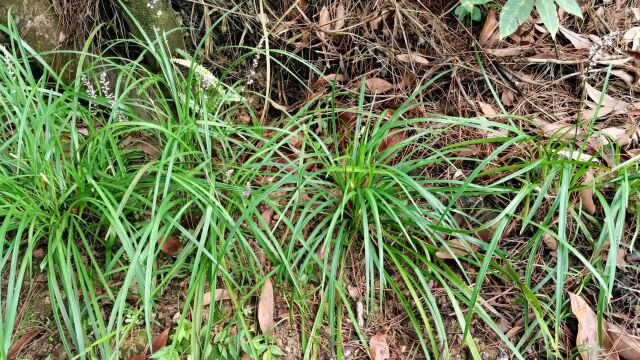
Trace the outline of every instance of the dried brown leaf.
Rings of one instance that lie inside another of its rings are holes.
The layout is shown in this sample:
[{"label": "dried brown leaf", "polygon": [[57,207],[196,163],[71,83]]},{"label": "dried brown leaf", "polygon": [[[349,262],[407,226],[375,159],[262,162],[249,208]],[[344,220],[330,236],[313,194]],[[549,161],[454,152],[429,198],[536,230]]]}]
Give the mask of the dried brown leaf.
[{"label": "dried brown leaf", "polygon": [[492,55],[499,57],[507,57],[516,56],[521,54],[531,49],[528,47],[521,47],[513,46],[513,47],[493,49],[484,49],[486,52]]},{"label": "dried brown leaf", "polygon": [[163,234],[158,241],[161,245],[161,250],[165,255],[170,256],[175,256],[179,253],[183,246],[179,239],[174,235],[170,235],[165,241]]},{"label": "dried brown leaf", "polygon": [[43,248],[38,248],[32,252],[32,256],[37,259],[43,259],[46,254],[46,250]]},{"label": "dried brown leaf", "polygon": [[346,9],[343,3],[341,2],[337,5],[335,15],[334,31],[338,31],[342,29],[345,26]]},{"label": "dried brown leaf", "polygon": [[370,338],[369,344],[370,346],[371,360],[384,360],[390,358],[390,354],[389,347],[386,340],[386,336],[383,334],[376,334]]},{"label": "dried brown leaf", "polygon": [[588,49],[593,45],[592,41],[588,38],[582,35],[576,33],[561,26],[560,26],[559,30],[571,43],[576,49]]},{"label": "dried brown leaf", "polygon": [[542,237],[543,242],[552,250],[557,250],[557,242],[554,236],[546,232],[545,232]]},{"label": "dried brown leaf", "polygon": [[622,247],[621,247],[617,250],[616,257],[616,267],[619,269],[624,271],[627,265],[626,257],[627,255],[627,249]]},{"label": "dried brown leaf", "polygon": [[[215,289],[214,294],[214,301],[216,302],[224,300],[230,300],[231,298],[230,293],[225,289]],[[208,292],[203,295],[203,306],[207,306],[210,305],[211,301],[211,292]]]},{"label": "dried brown leaf", "polygon": [[167,345],[169,336],[170,328],[167,328],[162,332],[154,339],[153,339],[151,348],[153,353],[157,352],[161,349],[165,347]]},{"label": "dried brown leaf", "polygon": [[497,39],[494,35],[498,26],[498,22],[494,11],[490,10],[486,17],[485,22],[479,36],[479,44],[484,47],[493,45]]},{"label": "dried brown leaf", "polygon": [[631,42],[637,41],[640,37],[640,26],[637,26],[633,27],[629,28],[631,29],[626,30],[622,37],[621,42],[624,46],[625,45]]},{"label": "dried brown leaf", "polygon": [[268,334],[274,324],[274,301],[273,286],[271,280],[267,279],[264,284],[258,305],[258,320],[261,331],[265,334]]},{"label": "dried brown leaf", "polygon": [[382,152],[391,147],[406,139],[406,132],[402,131],[401,132],[397,132],[389,136],[389,134],[382,140],[378,148],[378,152]]},{"label": "dried brown leaf", "polygon": [[585,86],[587,94],[596,105],[599,103],[601,97],[603,97],[602,102],[602,107],[607,107],[618,113],[625,112],[630,105],[630,104],[626,102],[606,94],[604,94],[590,85],[586,82]]},{"label": "dried brown leaf", "polygon": [[16,359],[20,352],[32,342],[39,334],[43,332],[43,328],[38,327],[24,333],[21,337],[16,340],[10,348],[7,354],[7,359],[11,360]]},{"label": "dried brown leaf", "polygon": [[578,331],[576,341],[576,345],[579,349],[582,360],[587,360],[606,359],[611,360],[619,358],[616,353],[606,352],[606,349],[610,349],[612,345],[611,339],[606,331],[602,332],[603,336],[603,342],[604,348],[598,343],[598,322],[597,317],[586,301],[576,294],[569,292],[571,304],[571,309],[573,313],[578,320]]},{"label": "dried brown leaf", "polygon": [[411,63],[411,64],[415,63],[416,65],[425,66],[429,64],[429,60],[422,56],[416,53],[407,53],[405,54],[401,54],[396,56],[397,59],[402,62],[407,63]]},{"label": "dried brown leaf", "polygon": [[330,30],[330,21],[331,23],[330,15],[329,11],[326,6],[323,6],[319,14],[318,26],[320,30],[318,33],[318,35],[322,41],[326,41],[326,36],[325,31]]},{"label": "dried brown leaf", "polygon": [[[584,210],[590,214],[594,214],[596,211],[596,207],[595,203],[593,199],[593,192],[592,187],[588,186],[580,192],[580,198],[582,202]],[[583,180],[583,183],[587,183],[593,180],[593,172],[590,170],[585,173]]]},{"label": "dried brown leaf", "polygon": [[379,94],[386,93],[394,89],[396,87],[389,82],[383,79],[379,78],[370,78],[365,81],[365,86],[368,91],[375,94]]},{"label": "dried brown leaf", "polygon": [[[436,251],[435,255],[441,259],[454,259],[460,256],[464,256],[469,255],[469,250],[460,239],[456,238],[449,242],[450,251],[445,247],[441,248],[440,250]],[[476,246],[470,243],[470,247],[472,251],[476,251]]]},{"label": "dried brown leaf", "polygon": [[640,360],[640,338],[635,336],[630,335],[617,325],[607,322],[606,325],[606,329],[612,341],[612,347],[611,351],[619,354],[622,359],[629,360]]},{"label": "dried brown leaf", "polygon": [[265,221],[265,225],[260,224],[262,225],[260,226],[266,226],[268,230],[269,229],[271,228],[272,224],[272,220],[274,213],[274,209],[268,205],[265,210],[263,211],[261,215],[264,221]]},{"label": "dried brown leaf", "polygon": [[498,113],[497,112],[493,107],[493,106],[487,103],[479,101],[477,101],[478,104],[483,115],[488,116],[496,115]]},{"label": "dried brown leaf", "polygon": [[506,106],[512,106],[515,100],[515,96],[514,92],[507,88],[501,94],[501,99],[502,103]]}]

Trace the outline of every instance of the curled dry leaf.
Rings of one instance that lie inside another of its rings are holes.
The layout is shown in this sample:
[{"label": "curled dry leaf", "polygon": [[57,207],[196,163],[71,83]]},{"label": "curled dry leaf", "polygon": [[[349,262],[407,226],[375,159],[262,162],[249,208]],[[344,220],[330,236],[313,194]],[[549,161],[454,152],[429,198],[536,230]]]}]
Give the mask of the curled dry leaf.
[{"label": "curled dry leaf", "polygon": [[161,245],[161,250],[165,255],[170,256],[175,256],[179,253],[183,246],[179,239],[174,235],[170,235],[165,241],[163,234],[158,241]]},{"label": "curled dry leaf", "polygon": [[167,345],[169,336],[170,328],[167,328],[156,337],[152,342],[152,352],[154,353],[165,347]]},{"label": "curled dry leaf", "polygon": [[401,54],[396,56],[397,59],[402,62],[407,63],[416,64],[421,66],[425,66],[429,64],[429,60],[422,56],[418,54],[414,53],[409,53],[405,54]]},{"label": "curled dry leaf", "polygon": [[610,337],[606,331],[602,331],[603,339],[603,346],[600,345],[598,339],[598,322],[597,317],[586,301],[576,294],[569,292],[571,304],[571,309],[573,313],[578,320],[578,331],[576,341],[576,345],[580,351],[582,360],[588,360],[605,359],[610,360],[619,359],[616,353],[607,352],[606,349],[612,349],[612,342]]},{"label": "curled dry leaf", "polygon": [[[596,207],[595,203],[593,199],[593,192],[592,187],[588,186],[580,192],[580,198],[582,202],[584,210],[590,214],[594,214],[596,211]],[[589,170],[584,176],[583,183],[587,183],[594,179],[593,172]]]},{"label": "curled dry leaf", "polygon": [[319,17],[318,26],[320,30],[318,33],[319,38],[324,42],[326,39],[326,35],[325,31],[330,30],[330,23],[331,21],[329,11],[326,6],[323,6],[321,10],[320,9]]},{"label": "curled dry leaf", "polygon": [[607,322],[606,327],[607,332],[611,339],[612,343],[611,351],[619,354],[622,359],[629,360],[640,360],[640,338],[635,336],[630,335],[617,325]]},{"label": "curled dry leaf", "polygon": [[271,280],[267,279],[264,284],[258,305],[258,320],[261,331],[265,334],[268,334],[274,324],[274,301],[273,286]]},{"label": "curled dry leaf", "polygon": [[493,45],[497,41],[499,37],[498,33],[496,30],[498,26],[498,22],[494,11],[492,10],[487,13],[485,22],[479,36],[479,44],[484,47]]},{"label": "curled dry leaf", "polygon": [[389,347],[386,340],[386,336],[383,334],[376,334],[370,338],[369,344],[370,346],[371,360],[384,360],[390,358],[390,354]]},{"label": "curled dry leaf", "polygon": [[365,87],[370,93],[377,94],[381,94],[386,93],[394,89],[396,87],[389,82],[383,79],[379,78],[370,78],[365,81]]},{"label": "curled dry leaf", "polygon": [[335,16],[334,31],[338,31],[342,29],[345,26],[346,9],[343,3],[341,2],[336,6]]},{"label": "curled dry leaf", "polygon": [[21,351],[25,348],[39,335],[43,332],[43,328],[38,327],[24,333],[21,337],[16,340],[10,348],[7,354],[7,359],[11,360],[17,358]]},{"label": "curled dry leaf", "polygon": [[[223,289],[215,289],[214,294],[214,301],[216,302],[224,300],[230,300],[231,298],[230,294],[227,290]],[[203,306],[207,306],[210,305],[211,301],[211,292],[208,292],[203,295]]]}]

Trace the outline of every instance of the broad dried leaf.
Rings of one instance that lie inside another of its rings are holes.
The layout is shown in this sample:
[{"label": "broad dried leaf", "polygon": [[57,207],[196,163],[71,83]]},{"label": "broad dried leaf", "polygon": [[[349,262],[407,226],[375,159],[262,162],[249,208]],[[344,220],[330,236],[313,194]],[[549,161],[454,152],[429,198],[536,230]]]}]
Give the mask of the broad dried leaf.
[{"label": "broad dried leaf", "polygon": [[268,334],[274,324],[274,303],[273,286],[271,280],[267,279],[264,284],[258,305],[258,320],[261,331],[265,334]]},{"label": "broad dried leaf", "polygon": [[383,79],[379,78],[370,78],[365,81],[365,86],[368,91],[375,94],[380,94],[388,92],[394,89],[396,87],[389,82]]},{"label": "broad dried leaf", "polygon": [[344,75],[340,74],[328,74],[320,78],[311,85],[312,89],[316,89],[327,84],[331,84],[335,82],[343,82],[345,79]]},{"label": "broad dried leaf", "polygon": [[330,30],[330,23],[331,21],[329,11],[326,6],[323,6],[321,10],[320,9],[319,17],[318,26],[320,30],[318,33],[318,35],[322,41],[326,41],[326,36],[325,32],[326,30]]},{"label": "broad dried leaf", "polygon": [[610,338],[606,331],[601,332],[603,335],[604,349],[600,345],[598,341],[598,321],[596,315],[584,299],[573,293],[569,292],[571,304],[571,309],[573,313],[578,320],[578,331],[576,341],[576,345],[579,349],[582,360],[611,359],[618,359],[617,354],[613,353],[606,354],[605,349],[611,348],[612,343]]},{"label": "broad dried leaf", "polygon": [[170,235],[165,241],[162,235],[158,241],[161,245],[161,250],[165,255],[170,256],[175,256],[179,253],[183,246],[179,239],[175,235]]},{"label": "broad dried leaf", "polygon": [[403,131],[399,132],[397,132],[389,136],[389,134],[382,140],[378,148],[378,152],[382,152],[391,147],[406,139],[406,133]]},{"label": "broad dried leaf", "polygon": [[557,250],[557,242],[554,236],[546,232],[545,232],[542,237],[543,242],[552,250]]},{"label": "broad dried leaf", "polygon": [[593,45],[592,41],[588,38],[582,35],[576,33],[572,31],[561,26],[559,29],[562,34],[567,38],[576,49],[589,49]]},{"label": "broad dried leaf", "polygon": [[[224,300],[230,300],[231,298],[230,294],[227,290],[223,289],[215,289],[214,294],[214,301],[216,302]],[[207,306],[210,305],[211,301],[211,292],[208,292],[203,295],[203,306]]]},{"label": "broad dried leaf", "polygon": [[624,360],[640,360],[640,338],[630,335],[617,325],[607,322],[606,325],[607,330],[612,342],[612,347],[611,351],[619,354]]},{"label": "broad dried leaf", "polygon": [[381,360],[390,359],[390,354],[389,347],[386,340],[386,336],[383,334],[376,334],[370,338],[369,344],[370,346],[371,360]]},{"label": "broad dried leaf", "polygon": [[[576,161],[590,162],[594,162],[599,163],[599,160],[588,154],[583,152],[580,152],[576,150],[571,151],[567,150],[560,150],[557,154],[565,157],[568,159],[572,159]],[[587,181],[587,175],[585,175],[585,181]],[[592,176],[589,180],[593,179],[593,177]]]},{"label": "broad dried leaf", "polygon": [[611,71],[611,74],[621,79],[628,85],[632,85],[634,80],[634,76],[623,70],[615,70]]},{"label": "broad dried leaf", "polygon": [[343,3],[341,2],[336,6],[335,18],[334,31],[338,31],[342,29],[345,26],[346,9]]},{"label": "broad dried leaf", "polygon": [[487,15],[485,22],[479,36],[479,44],[484,47],[493,45],[495,43],[495,39],[494,35],[498,26],[498,22],[494,11],[490,10]]},{"label": "broad dried leaf", "polygon": [[272,220],[274,213],[274,209],[268,205],[267,208],[263,211],[261,215],[264,221],[265,221],[265,225],[260,224],[262,225],[260,226],[266,226],[268,230],[269,229],[271,228],[272,224]]},{"label": "broad dried leaf", "polygon": [[628,43],[632,42],[637,39],[640,39],[640,26],[634,26],[636,27],[632,27],[626,31],[625,32],[622,37],[621,42],[624,46]]},{"label": "broad dried leaf", "polygon": [[610,143],[610,139],[622,146],[627,145],[631,143],[631,138],[625,129],[615,127],[603,128],[605,129],[600,130],[601,135],[597,137],[596,136],[592,136],[599,146],[596,148],[598,149],[609,144]]},{"label": "broad dried leaf", "polygon": [[7,359],[11,360],[16,359],[20,352],[32,342],[39,334],[43,332],[43,328],[39,327],[26,332],[19,338],[18,338],[10,348],[7,354]]},{"label": "broad dried leaf", "polygon": [[[595,203],[593,199],[593,189],[589,186],[580,192],[580,198],[582,202],[584,210],[590,214],[594,214],[596,211],[596,207]],[[587,183],[593,180],[594,176],[592,171],[587,171],[583,179],[583,183]]]},{"label": "broad dried leaf", "polygon": [[167,328],[154,339],[153,338],[152,345],[152,352],[154,353],[165,347],[167,345],[170,329],[171,328]]},{"label": "broad dried leaf", "polygon": [[425,66],[429,64],[429,60],[416,53],[409,53],[405,54],[401,54],[396,56],[397,59],[402,62],[409,63],[414,63],[421,66]]},{"label": "broad dried leaf", "polygon": [[626,102],[619,99],[616,99],[609,95],[605,94],[586,83],[585,86],[588,95],[597,105],[602,97],[602,108],[607,107],[618,113],[625,112],[630,105],[630,104]]},{"label": "broad dried leaf", "polygon": [[506,57],[517,56],[531,49],[527,47],[512,46],[512,47],[503,48],[495,49],[485,49],[486,52],[492,55],[499,57]]},{"label": "broad dried leaf", "polygon": [[506,106],[512,106],[515,100],[515,96],[514,92],[507,88],[501,94],[501,99],[502,103]]}]

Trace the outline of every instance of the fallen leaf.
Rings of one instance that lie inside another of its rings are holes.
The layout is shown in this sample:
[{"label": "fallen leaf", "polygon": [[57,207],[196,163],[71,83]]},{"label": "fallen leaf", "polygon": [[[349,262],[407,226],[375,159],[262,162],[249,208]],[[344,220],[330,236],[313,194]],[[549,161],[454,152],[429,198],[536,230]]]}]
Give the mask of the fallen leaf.
[{"label": "fallen leaf", "polygon": [[634,26],[636,27],[632,27],[625,31],[625,32],[622,37],[621,42],[624,46],[628,43],[633,42],[640,38],[640,26]]},{"label": "fallen leaf", "polygon": [[274,213],[274,209],[268,205],[265,210],[263,211],[261,215],[264,221],[265,221],[265,225],[260,224],[262,225],[260,226],[266,226],[268,230],[269,229],[271,228],[272,224],[272,220]]},{"label": "fallen leaf", "polygon": [[592,135],[592,137],[597,143],[599,145],[598,150],[603,146],[609,145],[611,139],[612,140],[622,146],[630,144],[632,140],[630,136],[625,129],[614,127],[608,127],[600,130],[600,136]]},{"label": "fallen leaf", "polygon": [[360,299],[361,297],[361,293],[360,289],[356,286],[348,285],[347,288],[347,290],[350,296],[354,299]]},{"label": "fallen leaf", "polygon": [[[594,214],[596,211],[596,207],[595,203],[593,199],[593,192],[592,187],[588,186],[580,192],[580,198],[582,202],[584,210],[590,214]],[[589,170],[586,173],[583,178],[583,184],[589,182],[594,179],[593,172]]]},{"label": "fallen leaf", "polygon": [[[230,294],[227,290],[223,289],[215,289],[214,294],[214,301],[216,302],[224,300],[230,300],[231,298]],[[208,292],[203,295],[203,306],[207,306],[210,305],[211,301],[211,292]]]},{"label": "fallen leaf", "polygon": [[611,74],[621,79],[628,85],[632,85],[634,80],[634,76],[623,70],[615,70],[611,71]]},{"label": "fallen leaf", "polygon": [[547,232],[545,232],[542,237],[543,242],[552,250],[557,250],[557,242],[554,236],[553,236]]},{"label": "fallen leaf", "polygon": [[494,11],[490,10],[487,14],[485,22],[479,36],[479,44],[484,47],[485,46],[490,46],[494,44],[498,37],[493,36],[496,32],[498,26],[498,22]]},{"label": "fallen leaf", "polygon": [[[451,252],[446,248],[444,247],[434,253],[438,258],[446,260],[454,259],[458,257],[458,256],[462,256],[469,255],[468,249],[460,239],[456,238],[449,243],[449,247],[451,248]],[[469,244],[470,249],[475,251],[476,247],[472,244]]]},{"label": "fallen leaf", "polygon": [[396,56],[397,59],[402,62],[407,63],[414,63],[421,66],[425,66],[429,64],[429,60],[418,54],[414,53],[407,53],[405,54],[401,54]]},{"label": "fallen leaf", "polygon": [[334,31],[338,31],[342,29],[344,27],[346,14],[346,9],[342,2],[341,2],[337,5],[335,15]]},{"label": "fallen leaf", "polygon": [[38,248],[32,252],[32,256],[37,259],[41,259],[44,258],[45,254],[46,254],[46,250],[43,248]]},{"label": "fallen leaf", "polygon": [[170,235],[165,241],[162,235],[158,241],[161,245],[161,250],[165,255],[170,256],[175,256],[179,253],[183,246],[179,239],[174,235]]},{"label": "fallen leaf", "polygon": [[568,159],[572,159],[577,161],[588,162],[594,162],[599,163],[598,159],[597,159],[586,153],[577,151],[577,150],[572,151],[566,150],[560,150],[557,154],[565,157]]},{"label": "fallen leaf", "polygon": [[588,49],[593,45],[592,41],[588,38],[576,33],[561,26],[560,25],[559,29],[562,34],[567,38],[576,49]]},{"label": "fallen leaf", "polygon": [[489,104],[484,102],[478,101],[478,104],[482,113],[486,116],[490,116],[498,114],[497,113],[497,111]]},{"label": "fallen leaf", "polygon": [[616,353],[606,352],[606,349],[610,349],[612,345],[611,339],[606,331],[602,332],[604,348],[599,345],[598,338],[598,321],[596,315],[584,299],[573,293],[569,292],[571,304],[571,309],[573,313],[578,320],[578,331],[576,339],[576,345],[581,352],[580,353],[583,360],[607,359],[611,360],[619,358]]},{"label": "fallen leaf", "polygon": [[515,98],[515,96],[514,92],[507,88],[501,94],[501,100],[504,105],[508,106],[512,106],[514,102]]},{"label": "fallen leaf", "polygon": [[319,17],[318,26],[320,30],[318,33],[318,35],[323,42],[326,40],[326,36],[325,31],[330,29],[330,21],[331,23],[329,11],[326,6],[323,6],[321,10],[320,9]]},{"label": "fallen leaf", "polygon": [[389,347],[386,340],[386,336],[383,334],[376,334],[370,338],[369,344],[370,346],[371,360],[384,360],[390,358],[390,354]]},{"label": "fallen leaf", "polygon": [[153,339],[151,348],[153,353],[157,352],[161,349],[165,347],[167,345],[170,329],[169,327],[162,332],[155,338]]},{"label": "fallen leaf", "polygon": [[542,130],[545,135],[550,138],[558,138],[562,140],[574,137],[583,133],[582,129],[579,128],[574,124],[567,123],[566,121],[558,121],[554,123],[546,123],[538,119],[533,118],[532,122]]},{"label": "fallen leaf", "polygon": [[622,247],[621,247],[617,250],[616,259],[616,267],[619,269],[624,271],[627,265],[626,259],[627,253],[627,249]]},{"label": "fallen leaf", "polygon": [[385,93],[392,90],[396,87],[389,82],[383,79],[379,78],[370,78],[365,81],[365,85],[366,89],[370,92],[375,94],[378,93]]},{"label": "fallen leaf", "polygon": [[588,95],[595,103],[597,106],[602,96],[602,107],[607,107],[618,113],[625,112],[630,105],[630,104],[622,100],[616,99],[609,95],[605,94],[598,90],[593,87],[587,83],[585,83],[585,87]]},{"label": "fallen leaf", "polygon": [[378,152],[382,152],[395,145],[406,139],[406,133],[405,131],[401,131],[393,134],[389,136],[389,134],[382,140],[378,148]]},{"label": "fallen leaf", "polygon": [[620,357],[626,360],[640,360],[640,338],[635,336],[631,336],[618,326],[609,322],[606,322],[606,329],[611,339],[612,343],[611,351],[620,355]]},{"label": "fallen leaf", "polygon": [[264,284],[258,305],[258,320],[261,331],[265,334],[268,334],[272,327],[274,323],[274,303],[273,286],[271,280],[267,279]]},{"label": "fallen leaf", "polygon": [[530,48],[528,47],[517,47],[516,46],[512,47],[495,49],[485,49],[485,51],[492,55],[499,57],[505,57],[516,56],[521,54],[526,51],[530,50]]},{"label": "fallen leaf", "polygon": [[30,344],[39,334],[43,332],[43,328],[38,327],[29,331],[25,332],[21,337],[16,340],[10,348],[7,354],[7,359],[11,360],[16,359],[20,352]]}]

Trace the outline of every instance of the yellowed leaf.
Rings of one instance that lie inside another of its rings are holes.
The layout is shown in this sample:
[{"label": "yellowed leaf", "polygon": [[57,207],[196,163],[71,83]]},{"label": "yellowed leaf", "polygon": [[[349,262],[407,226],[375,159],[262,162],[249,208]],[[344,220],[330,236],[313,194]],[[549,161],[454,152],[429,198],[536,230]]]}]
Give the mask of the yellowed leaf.
[{"label": "yellowed leaf", "polygon": [[611,352],[614,352],[620,355],[620,357],[626,360],[640,360],[640,337],[630,335],[617,325],[607,322],[606,324],[608,333],[612,342],[612,347]]},{"label": "yellowed leaf", "polygon": [[381,360],[390,359],[390,354],[389,347],[386,340],[386,336],[383,334],[377,334],[372,336],[369,341],[371,357],[371,360]]},{"label": "yellowed leaf", "polygon": [[334,31],[338,31],[342,29],[345,26],[346,9],[343,3],[341,2],[337,5],[335,15]]},{"label": "yellowed leaf", "polygon": [[262,333],[267,334],[269,333],[274,324],[274,303],[273,286],[271,280],[267,279],[264,284],[258,305],[258,322]]},{"label": "yellowed leaf", "polygon": [[397,59],[402,62],[414,64],[415,63],[416,65],[425,66],[429,64],[429,60],[420,55],[416,53],[408,53],[406,54],[401,54],[396,56]]},{"label": "yellowed leaf", "polygon": [[380,94],[389,92],[395,88],[395,86],[389,82],[383,79],[379,78],[370,78],[365,81],[365,85],[366,89],[375,94],[378,93]]},{"label": "yellowed leaf", "polygon": [[498,26],[498,22],[494,11],[490,10],[487,15],[485,22],[479,36],[479,44],[484,47],[493,45],[497,39],[497,37],[493,36],[496,32]]},{"label": "yellowed leaf", "polygon": [[619,359],[617,353],[607,352],[606,349],[610,349],[612,345],[611,339],[605,330],[602,332],[603,336],[603,347],[598,343],[598,322],[597,317],[586,301],[576,294],[569,292],[571,304],[571,310],[578,320],[578,331],[576,341],[576,345],[580,351],[581,360],[588,360],[605,359],[610,360]]}]

